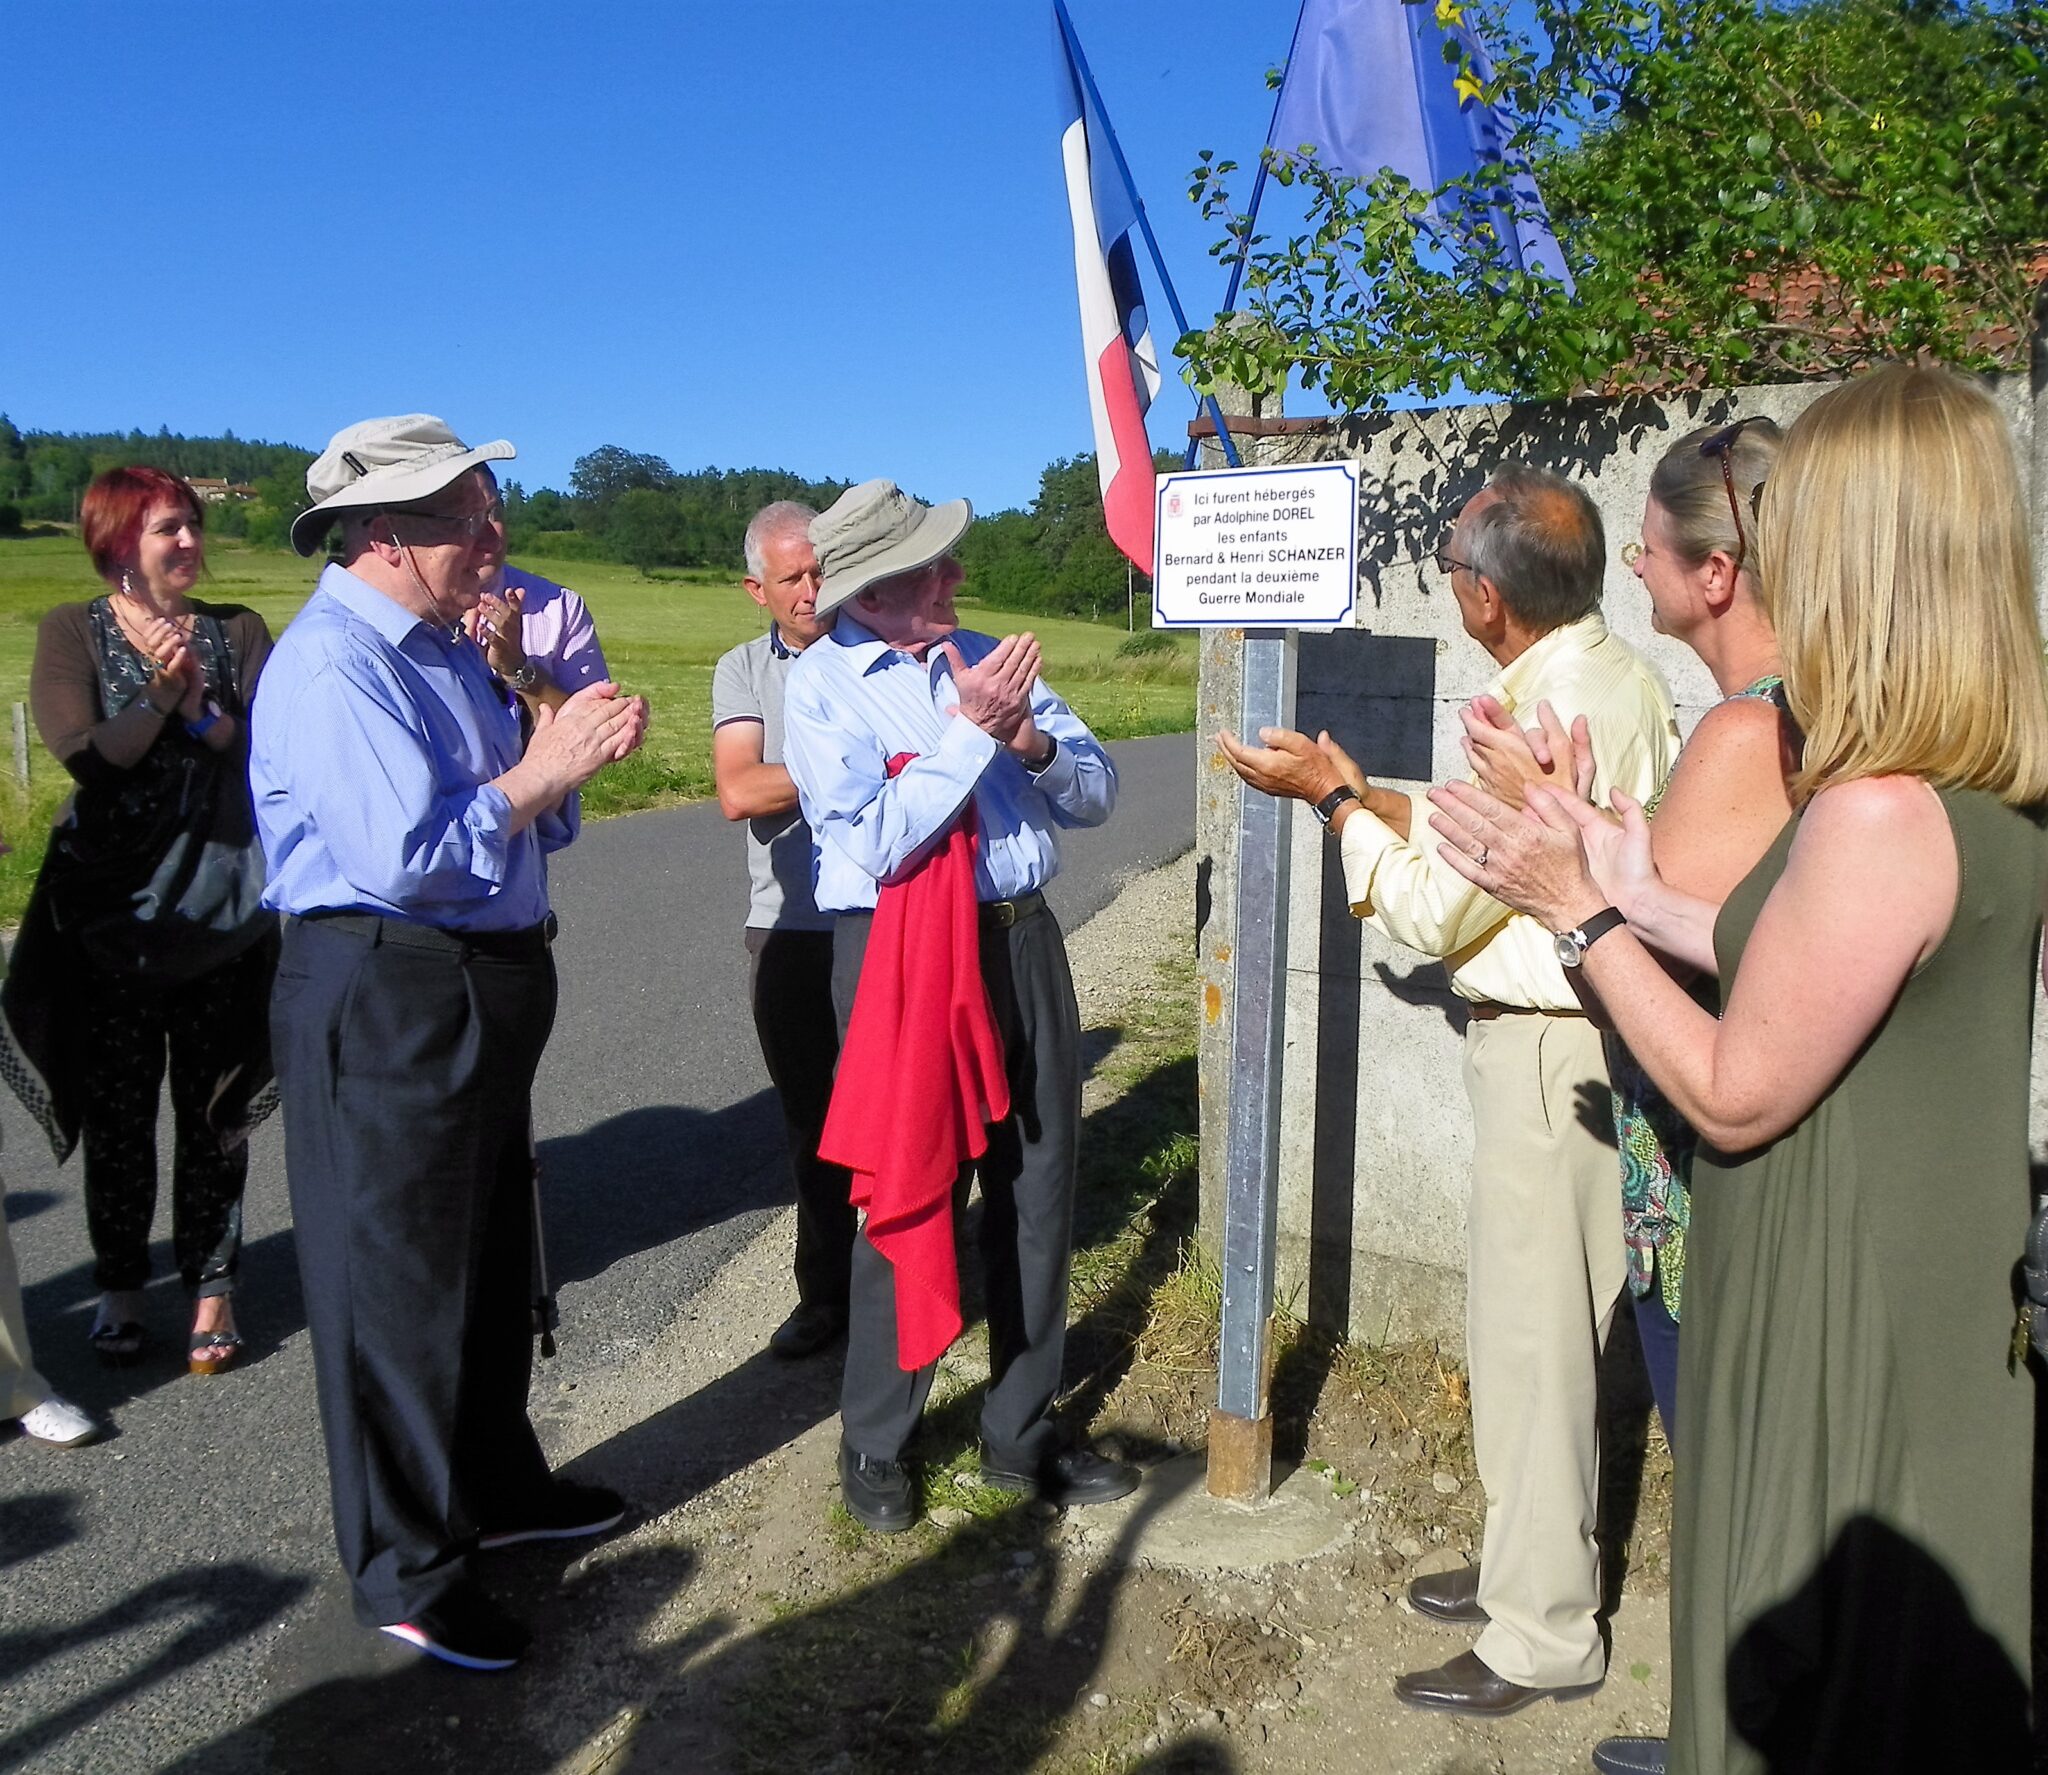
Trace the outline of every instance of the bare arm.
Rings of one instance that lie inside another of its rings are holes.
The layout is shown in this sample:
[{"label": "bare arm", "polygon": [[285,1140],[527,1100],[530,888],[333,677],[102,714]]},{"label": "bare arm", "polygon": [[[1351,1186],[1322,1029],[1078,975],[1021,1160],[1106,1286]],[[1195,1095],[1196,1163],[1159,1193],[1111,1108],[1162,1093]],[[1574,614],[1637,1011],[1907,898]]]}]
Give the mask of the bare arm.
[{"label": "bare arm", "polygon": [[758,719],[738,718],[722,723],[713,733],[712,757],[717,794],[722,813],[732,821],[792,812],[798,807],[798,795],[792,778],[783,764],[763,762],[764,726]]},{"label": "bare arm", "polygon": [[[1626,927],[1588,950],[1584,970],[1633,1053],[1684,1116],[1716,1147],[1741,1152],[1777,1138],[1810,1113],[1880,1023],[1910,975],[1938,946],[1953,916],[1959,884],[1958,854],[1945,811],[1929,787],[1915,778],[1889,777],[1847,783],[1824,791],[1809,805],[1783,875],[1763,906],[1720,1020],[1694,1004]],[[1540,790],[1528,815],[1516,815],[1477,792],[1456,788],[1440,792],[1442,855],[1468,879],[1500,893],[1496,868],[1539,850],[1561,860],[1576,825]],[[1527,910],[1555,931],[1573,927],[1606,898],[1582,867],[1553,870]]]},{"label": "bare arm", "polygon": [[1680,757],[1650,830],[1653,860],[1658,874],[1677,893],[1720,905],[1763,856],[1792,814],[1786,783],[1779,715],[1774,705],[1754,698],[1724,702],[1704,715]]}]

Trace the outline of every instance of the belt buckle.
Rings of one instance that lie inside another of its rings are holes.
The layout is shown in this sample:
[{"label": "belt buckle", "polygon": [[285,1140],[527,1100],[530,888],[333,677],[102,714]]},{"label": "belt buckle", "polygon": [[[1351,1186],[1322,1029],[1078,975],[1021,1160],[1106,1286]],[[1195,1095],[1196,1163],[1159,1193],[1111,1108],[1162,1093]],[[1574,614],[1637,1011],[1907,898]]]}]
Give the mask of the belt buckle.
[{"label": "belt buckle", "polygon": [[986,909],[989,916],[989,921],[996,929],[1007,929],[1013,927],[1017,921],[1018,913],[1017,903],[1013,900],[1006,899],[988,903]]}]

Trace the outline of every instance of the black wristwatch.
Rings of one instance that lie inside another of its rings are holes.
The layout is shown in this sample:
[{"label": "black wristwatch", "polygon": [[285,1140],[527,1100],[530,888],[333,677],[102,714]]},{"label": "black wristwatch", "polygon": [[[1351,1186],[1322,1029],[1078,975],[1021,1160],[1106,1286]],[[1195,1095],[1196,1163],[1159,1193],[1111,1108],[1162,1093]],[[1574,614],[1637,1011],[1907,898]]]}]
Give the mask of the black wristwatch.
[{"label": "black wristwatch", "polygon": [[519,694],[532,693],[539,681],[539,671],[530,658],[506,675],[505,681],[510,689]]},{"label": "black wristwatch", "polygon": [[1362,803],[1358,792],[1346,783],[1338,787],[1312,805],[1313,814],[1325,828],[1329,827],[1338,808],[1348,801]]},{"label": "black wristwatch", "polygon": [[1625,917],[1616,907],[1608,906],[1588,917],[1580,927],[1554,935],[1554,949],[1558,960],[1566,968],[1575,969],[1581,966],[1586,951],[1602,936],[1626,923]]},{"label": "black wristwatch", "polygon": [[1023,768],[1029,775],[1035,777],[1043,773],[1053,762],[1058,755],[1059,749],[1056,735],[1048,734],[1041,735],[1047,740],[1047,748],[1043,757],[1035,762],[1028,760],[1020,760]]}]

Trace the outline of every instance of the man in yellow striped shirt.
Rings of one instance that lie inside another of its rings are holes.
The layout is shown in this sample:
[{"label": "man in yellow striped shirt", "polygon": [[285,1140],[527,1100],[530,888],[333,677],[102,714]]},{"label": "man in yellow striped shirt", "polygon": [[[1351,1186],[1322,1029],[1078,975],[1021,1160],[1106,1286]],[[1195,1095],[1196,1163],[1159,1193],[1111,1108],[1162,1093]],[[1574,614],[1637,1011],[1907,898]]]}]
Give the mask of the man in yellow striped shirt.
[{"label": "man in yellow striped shirt", "polygon": [[[1419,1613],[1483,1627],[1476,1648],[1436,1668],[1397,1677],[1396,1694],[1413,1705],[1474,1717],[1503,1716],[1547,1694],[1569,1694],[1601,1681],[1605,1659],[1596,1621],[1601,1589],[1595,1528],[1598,1482],[1597,1363],[1625,1277],[1617,1156],[1604,1124],[1589,1127],[1581,1102],[1589,1086],[1605,1104],[1608,1076],[1601,1041],[1567,979],[1561,939],[1470,885],[1438,857],[1423,796],[1372,785],[1337,744],[1270,728],[1257,748],[1222,734],[1221,749],[1253,788],[1308,801],[1338,840],[1351,910],[1395,942],[1444,961],[1455,993],[1469,1004],[1464,1070],[1476,1131],[1468,1226],[1467,1343],[1477,1461],[1488,1502],[1481,1565],[1416,1579],[1408,1595]],[[1467,632],[1501,667],[1490,693],[1528,725],[1543,700],[1567,723],[1586,717],[1599,767],[1595,800],[1617,789],[1646,800],[1668,773],[1678,745],[1671,695],[1654,667],[1608,630],[1598,608],[1606,544],[1599,512],[1582,490],[1546,470],[1506,467],[1465,505],[1439,557]],[[1583,928],[1588,944],[1613,926],[1602,917]]]}]

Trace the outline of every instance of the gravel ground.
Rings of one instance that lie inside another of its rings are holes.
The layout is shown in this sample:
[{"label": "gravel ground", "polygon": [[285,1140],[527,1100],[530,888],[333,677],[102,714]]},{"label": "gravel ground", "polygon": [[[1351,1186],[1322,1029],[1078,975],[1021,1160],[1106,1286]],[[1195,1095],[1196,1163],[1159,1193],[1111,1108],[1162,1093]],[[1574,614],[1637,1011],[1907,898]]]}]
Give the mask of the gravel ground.
[{"label": "gravel ground", "polygon": [[[1468,1642],[1408,1614],[1397,1599],[1409,1574],[1462,1558],[1477,1490],[1430,1445],[1390,1442],[1368,1474],[1363,1453],[1300,1472],[1339,1525],[1328,1551],[1297,1563],[1196,1575],[1147,1554],[1139,1527],[993,1500],[959,1479],[914,1532],[888,1540],[863,1533],[836,1505],[836,1362],[775,1363],[762,1347],[791,1300],[786,1211],[736,1249],[682,1320],[616,1366],[536,1388],[536,1417],[551,1454],[573,1476],[617,1485],[642,1507],[625,1532],[580,1556],[535,1548],[502,1555],[500,1589],[540,1634],[534,1656],[505,1678],[469,1678],[352,1632],[340,1601],[272,1654],[275,1707],[233,1744],[213,1747],[206,1769],[552,1772],[573,1775],[820,1770],[835,1775],[903,1775],[913,1768],[1067,1772],[1178,1771],[1430,1775],[1580,1771],[1597,1736],[1661,1723],[1667,1690],[1663,1597],[1626,1595],[1614,1620],[1614,1672],[1598,1697],[1479,1727],[1403,1711],[1386,1689],[1393,1672],[1445,1660]],[[1085,1140],[1113,1137],[1121,1107],[1167,1072],[1189,1095],[1191,999],[1193,864],[1188,858],[1133,881],[1070,941],[1077,993],[1095,1057]],[[1094,1402],[1093,1428],[1156,1470],[1125,1522],[1138,1525],[1189,1480],[1160,1373],[1138,1361]],[[971,1337],[948,1360],[925,1437],[931,1459],[971,1465],[971,1390],[984,1360]],[[1171,1379],[1181,1414],[1213,1381],[1195,1361]],[[1345,1449],[1369,1449],[1372,1435],[1346,1419],[1336,1433]],[[1416,1494],[1440,1500],[1439,1526],[1418,1530]],[[1316,1422],[1345,1416],[1329,1392]]]}]

